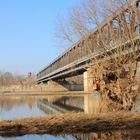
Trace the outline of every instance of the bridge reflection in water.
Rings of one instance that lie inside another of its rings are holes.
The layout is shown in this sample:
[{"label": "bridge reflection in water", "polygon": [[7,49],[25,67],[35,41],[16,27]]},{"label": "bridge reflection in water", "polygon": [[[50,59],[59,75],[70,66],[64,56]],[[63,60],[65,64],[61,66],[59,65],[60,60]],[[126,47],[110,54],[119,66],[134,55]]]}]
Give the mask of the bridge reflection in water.
[{"label": "bridge reflection in water", "polygon": [[[96,113],[96,110],[97,102],[95,98],[95,95],[93,94],[86,94],[88,95],[80,96],[63,96],[58,98],[58,96],[55,100],[53,97],[44,98],[45,99],[41,98],[43,99],[37,99],[37,105],[41,110],[47,114],[66,113],[73,111],[74,112],[82,112],[80,111],[87,113]],[[53,101],[52,99],[53,98]],[[49,100],[50,99],[52,100]]]},{"label": "bridge reflection in water", "polygon": [[[50,98],[49,96],[47,99],[38,99],[37,101],[37,105],[41,110],[47,114],[54,114],[59,113],[59,114],[63,113],[67,113],[71,111],[79,112],[80,111],[84,111],[84,97],[67,97],[63,96],[65,97],[56,98],[56,100],[52,100],[52,101],[49,100]],[[52,99],[52,96],[51,98]]]},{"label": "bridge reflection in water", "polygon": [[[39,99],[37,100],[37,104],[38,108],[44,112],[44,113],[49,114],[56,114],[67,113],[71,111],[77,111],[75,112],[79,111],[77,112],[81,111],[84,112],[86,106],[86,111],[87,110],[90,111],[92,107],[90,105],[90,109],[87,109],[88,107],[88,105],[85,106],[84,104],[89,102],[86,101],[85,103],[85,100],[90,99],[92,100],[90,96],[90,98],[87,98],[88,95],[84,96],[74,97],[71,96],[67,97],[65,96],[58,99],[58,97],[54,102],[54,99],[51,103],[49,100],[49,96],[48,99]],[[73,138],[73,139],[78,140],[91,140],[91,138],[90,134],[72,134]],[[51,98],[52,100],[52,97]]]},{"label": "bridge reflection in water", "polygon": [[[47,114],[66,113],[73,111],[71,112],[82,112],[90,114],[98,113],[99,111],[98,101],[96,101],[96,98],[94,93],[92,94],[86,94],[83,96],[64,96],[60,97],[50,96],[46,98],[41,98],[37,99],[37,105],[41,110]],[[101,112],[106,112],[106,100],[104,100],[103,102],[102,100],[102,105],[100,109],[103,111]]]}]

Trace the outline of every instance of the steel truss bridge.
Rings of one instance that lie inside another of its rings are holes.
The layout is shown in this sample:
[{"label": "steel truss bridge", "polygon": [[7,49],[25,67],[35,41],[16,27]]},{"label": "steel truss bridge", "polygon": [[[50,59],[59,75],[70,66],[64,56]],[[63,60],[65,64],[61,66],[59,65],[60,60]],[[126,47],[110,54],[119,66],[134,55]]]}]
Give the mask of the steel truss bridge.
[{"label": "steel truss bridge", "polygon": [[123,46],[125,48],[124,50],[130,49],[130,48],[132,41],[135,45],[137,42],[139,47],[140,45],[140,0],[133,0],[133,2],[126,5],[120,9],[116,12],[113,13],[110,17],[106,18],[104,22],[100,24],[97,28],[92,31],[85,37],[81,39],[71,47],[67,49],[67,50],[51,63],[37,74],[37,83],[46,82],[50,80],[55,80],[62,79],[64,78],[82,74],[92,63],[94,59],[98,59],[106,56],[106,57],[111,53],[115,53],[116,49]]}]

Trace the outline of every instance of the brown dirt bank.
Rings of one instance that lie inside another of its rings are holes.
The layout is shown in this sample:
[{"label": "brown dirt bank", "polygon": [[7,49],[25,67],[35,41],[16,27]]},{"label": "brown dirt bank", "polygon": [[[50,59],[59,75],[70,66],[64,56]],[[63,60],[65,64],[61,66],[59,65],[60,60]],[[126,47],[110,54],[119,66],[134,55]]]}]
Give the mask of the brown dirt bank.
[{"label": "brown dirt bank", "polygon": [[32,117],[23,119],[13,120],[4,120],[0,121],[0,135],[9,137],[12,136],[16,136],[30,134],[51,134],[55,135],[62,134],[83,133],[94,132],[118,130],[119,129],[136,129],[140,128],[140,113],[132,113],[120,112],[116,113],[112,112],[114,113],[101,114],[103,113],[98,114],[94,114],[88,115],[90,114],[76,113],[50,116],[38,117]]}]

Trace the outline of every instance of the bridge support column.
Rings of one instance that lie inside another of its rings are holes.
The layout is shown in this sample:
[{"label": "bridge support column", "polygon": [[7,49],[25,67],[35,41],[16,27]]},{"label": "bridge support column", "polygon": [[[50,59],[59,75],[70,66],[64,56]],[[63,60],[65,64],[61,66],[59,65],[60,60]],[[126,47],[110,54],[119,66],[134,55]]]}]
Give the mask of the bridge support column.
[{"label": "bridge support column", "polygon": [[91,69],[89,67],[85,73],[84,71],[84,92],[91,93],[93,92],[93,77],[94,77]]},{"label": "bridge support column", "polygon": [[91,114],[96,113],[96,110],[97,102],[95,98],[95,94],[88,94],[84,96],[84,112],[87,114]]}]

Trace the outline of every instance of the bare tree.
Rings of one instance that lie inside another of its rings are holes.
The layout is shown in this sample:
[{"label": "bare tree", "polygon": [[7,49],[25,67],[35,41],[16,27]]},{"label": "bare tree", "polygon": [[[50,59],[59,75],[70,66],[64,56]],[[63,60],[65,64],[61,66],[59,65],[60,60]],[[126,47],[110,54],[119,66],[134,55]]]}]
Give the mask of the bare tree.
[{"label": "bare tree", "polygon": [[108,16],[113,14],[118,8],[122,8],[124,4],[125,4],[129,1],[127,0],[118,0],[114,1],[110,0],[103,0],[99,1],[95,0],[83,0],[79,5],[79,6],[74,7],[68,16],[64,18],[63,15],[59,16],[58,27],[56,32],[56,36],[66,45],[68,45],[68,47],[74,43],[75,43],[81,39],[82,38],[88,35],[94,28],[98,27],[103,20]]},{"label": "bare tree", "polygon": [[5,73],[0,72],[0,86],[5,86],[18,85],[22,85],[20,86],[25,85],[30,85],[28,86],[34,85],[36,80],[35,79],[35,74],[30,73],[30,75],[29,73],[27,77],[26,77],[22,75],[16,75],[9,72],[5,72]]},{"label": "bare tree", "polygon": [[[84,40],[82,46],[88,46],[89,49],[94,47],[94,53],[99,54],[97,55],[101,57],[95,57],[93,60],[93,66],[92,73],[97,77],[103,79],[104,85],[102,91],[110,101],[115,108],[129,110],[132,108],[134,100],[138,93],[139,89],[139,84],[136,78],[138,58],[140,57],[137,51],[139,47],[139,42],[134,38],[140,35],[140,17],[138,8],[134,4],[133,8],[128,0],[118,0],[114,1],[110,0],[99,1],[93,0],[86,0],[77,8],[73,9],[73,10],[68,18],[67,22],[67,26],[63,26],[63,31],[58,33],[63,35],[65,34],[64,30],[67,31],[65,38],[61,38],[68,41],[70,37],[72,42],[78,40]],[[72,30],[66,30],[67,27]],[[94,28],[97,28],[96,33],[94,29]]]}]

